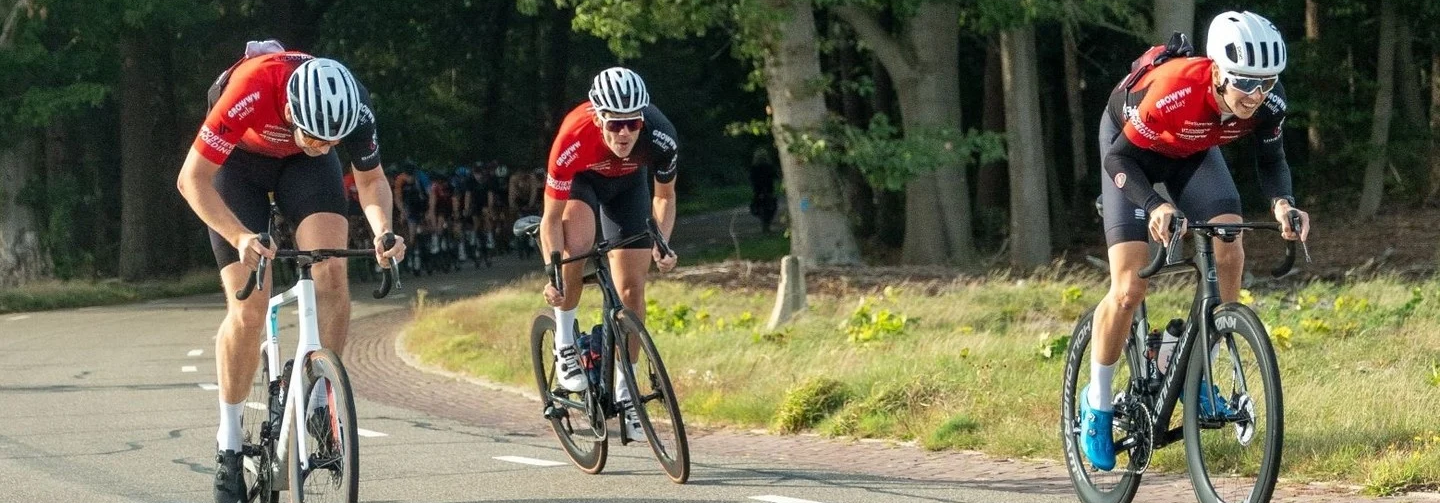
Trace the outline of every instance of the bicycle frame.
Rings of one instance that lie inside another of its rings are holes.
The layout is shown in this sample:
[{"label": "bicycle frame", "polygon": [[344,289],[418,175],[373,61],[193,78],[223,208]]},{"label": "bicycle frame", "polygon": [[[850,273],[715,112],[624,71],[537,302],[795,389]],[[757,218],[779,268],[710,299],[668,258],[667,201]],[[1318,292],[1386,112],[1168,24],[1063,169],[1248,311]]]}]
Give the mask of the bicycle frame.
[{"label": "bicycle frame", "polygon": [[[266,335],[262,341],[260,349],[268,356],[265,366],[267,380],[273,386],[277,383],[283,370],[279,355],[279,311],[281,307],[297,303],[299,336],[293,361],[301,365],[311,352],[320,349],[314,282],[311,272],[312,263],[303,263],[301,267],[300,279],[292,288],[270,298],[266,318]],[[285,398],[276,450],[278,472],[275,480],[283,487],[288,487],[288,473],[285,469],[290,460],[288,436],[294,433],[290,426],[306,424],[303,413],[307,408],[308,393],[304,393],[302,379],[296,379],[296,371],[293,367]],[[307,452],[307,435],[297,435],[297,452]],[[308,459],[298,459],[302,470],[308,469]]]}]

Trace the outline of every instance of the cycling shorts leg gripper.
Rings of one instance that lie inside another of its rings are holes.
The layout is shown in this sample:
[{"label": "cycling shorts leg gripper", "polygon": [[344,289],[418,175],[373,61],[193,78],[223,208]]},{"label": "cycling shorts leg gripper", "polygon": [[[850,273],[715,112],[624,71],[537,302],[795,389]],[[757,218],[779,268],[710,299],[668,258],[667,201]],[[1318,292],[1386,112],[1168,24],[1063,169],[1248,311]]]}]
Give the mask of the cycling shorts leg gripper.
[{"label": "cycling shorts leg gripper", "polygon": [[312,157],[302,153],[284,158],[275,193],[277,206],[286,220],[293,223],[292,230],[298,231],[298,226],[308,216],[318,213],[332,213],[345,217],[348,207],[343,181],[343,172],[337,155],[332,148],[328,154]]},{"label": "cycling shorts leg gripper", "polygon": [[[213,184],[228,208],[249,231],[257,233],[267,232],[270,219],[270,209],[267,193],[273,189],[276,176],[281,167],[280,159],[269,158],[244,151],[236,148],[216,173]],[[240,260],[238,251],[223,236],[209,228],[209,237],[218,268],[223,268]]]}]

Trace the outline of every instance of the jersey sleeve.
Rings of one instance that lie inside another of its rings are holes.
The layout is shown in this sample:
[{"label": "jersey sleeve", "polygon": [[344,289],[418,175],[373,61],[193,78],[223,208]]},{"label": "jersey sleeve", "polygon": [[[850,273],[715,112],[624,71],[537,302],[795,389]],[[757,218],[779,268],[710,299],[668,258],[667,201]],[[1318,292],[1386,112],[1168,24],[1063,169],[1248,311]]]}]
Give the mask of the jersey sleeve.
[{"label": "jersey sleeve", "polygon": [[1136,104],[1134,108],[1127,108],[1124,112],[1125,123],[1123,127],[1123,134],[1134,146],[1152,151],[1158,144],[1175,143],[1174,130],[1170,115],[1166,110],[1172,106],[1167,100],[1178,100],[1185,96],[1176,97],[1180,93],[1188,93],[1189,87],[1178,91],[1165,88],[1152,81],[1149,85],[1133,92],[1129,101]]},{"label": "jersey sleeve", "polygon": [[381,165],[381,159],[378,141],[378,130],[372,103],[368,92],[363,85],[359,85],[358,90],[361,102],[360,111],[360,117],[356,128],[348,135],[341,142],[356,169],[362,171],[370,171]]},{"label": "jersey sleeve", "polygon": [[651,144],[651,168],[655,180],[659,183],[670,183],[674,181],[677,173],[678,147],[677,137],[674,126],[662,112],[655,106],[651,105],[643,112]]},{"label": "jersey sleeve", "polygon": [[281,97],[265,95],[273,92],[274,87],[261,82],[263,73],[255,72],[254,65],[238,67],[221,94],[209,111],[192,146],[206,159],[217,164],[223,164],[258,114],[256,112],[262,101],[275,100]]},{"label": "jersey sleeve", "polygon": [[1257,166],[1258,178],[1261,184],[1262,191],[1267,198],[1293,197],[1292,178],[1284,150],[1283,127],[1287,108],[1283,85],[1277,83],[1275,88],[1266,97],[1261,109],[1266,115],[1257,124],[1254,133],[1256,140]]},{"label": "jersey sleeve", "polygon": [[569,200],[571,188],[575,174],[579,171],[578,160],[583,141],[578,134],[578,130],[575,126],[578,120],[573,112],[562,124],[560,132],[555,139],[552,146],[547,164],[546,195],[556,200]]}]

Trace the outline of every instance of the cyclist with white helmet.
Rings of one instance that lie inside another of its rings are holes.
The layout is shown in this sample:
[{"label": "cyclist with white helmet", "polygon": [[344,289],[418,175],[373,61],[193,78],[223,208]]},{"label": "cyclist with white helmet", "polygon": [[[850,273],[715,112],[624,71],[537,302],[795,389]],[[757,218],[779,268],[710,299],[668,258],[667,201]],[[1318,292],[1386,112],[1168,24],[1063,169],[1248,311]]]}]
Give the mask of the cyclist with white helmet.
[{"label": "cyclist with white helmet", "polygon": [[[601,71],[593,80],[588,100],[572,110],[564,119],[552,146],[549,158],[540,232],[542,252],[561,251],[566,257],[588,253],[596,238],[602,208],[606,238],[626,237],[647,231],[646,218],[653,218],[667,241],[675,221],[676,137],[672,124],[651,102],[643,80],[634,72],[620,66]],[[562,386],[572,391],[584,390],[588,383],[579,363],[575,340],[575,312],[580,301],[583,261],[563,265],[564,293],[547,284],[543,296],[555,309],[557,322],[556,338],[557,376]],[[675,267],[676,255],[662,256],[652,239],[642,239],[608,257],[624,306],[645,320],[645,282],[652,259],[663,272]],[[617,399],[625,408],[624,423],[631,439],[645,439],[623,380],[616,383]]]},{"label": "cyclist with white helmet", "polygon": [[[226,293],[241,290],[261,257],[274,258],[275,242],[266,247],[258,241],[258,233],[267,231],[270,214],[269,192],[287,221],[296,223],[295,244],[299,249],[347,248],[348,230],[341,164],[334,148],[344,148],[353,164],[360,203],[375,236],[376,260],[385,268],[389,258],[403,259],[405,247],[402,240],[386,251],[380,238],[391,232],[392,195],[381,165],[374,119],[367,92],[343,65],[335,61],[283,49],[273,40],[248,46],[246,57],[222,74],[211,90],[211,108],[182,166],[177,183],[180,192],[209,229],[212,247]],[[258,364],[257,355],[271,282],[267,279],[262,292],[242,302],[227,294],[227,312],[216,337],[220,423],[216,436],[218,451],[214,495],[217,503],[234,503],[246,499],[240,453],[242,411]],[[350,310],[345,260],[331,260],[313,266],[317,300],[324,315],[319,321],[321,345],[340,354],[346,339]],[[313,400],[312,420],[330,420],[325,398]]]},{"label": "cyclist with white helmet", "polygon": [[[1082,449],[1095,469],[1114,469],[1112,389],[1114,370],[1123,349],[1134,311],[1145,298],[1149,283],[1136,274],[1148,261],[1147,238],[1168,242],[1172,217],[1219,223],[1242,222],[1239,193],[1218,147],[1250,133],[1255,137],[1259,180],[1274,217],[1281,223],[1285,240],[1306,239],[1309,228],[1309,215],[1301,212],[1302,229],[1292,229],[1286,215],[1295,208],[1290,172],[1283,149],[1282,126],[1286,111],[1285,91],[1278,79],[1288,60],[1285,43],[1274,25],[1258,14],[1232,11],[1220,14],[1211,22],[1206,43],[1207,57],[1190,57],[1189,43],[1178,37],[1165,47],[1154,47],[1131,69],[1135,70],[1112,92],[1098,131],[1104,174],[1101,180],[1103,216],[1111,276],[1110,290],[1095,310],[1090,385],[1081,393]],[[1245,256],[1240,238],[1228,243],[1218,239],[1214,243],[1221,299],[1229,303],[1238,299]],[[1163,182],[1172,199],[1166,200],[1151,186]],[[1207,403],[1210,393],[1202,393],[1199,408],[1226,407]]]}]

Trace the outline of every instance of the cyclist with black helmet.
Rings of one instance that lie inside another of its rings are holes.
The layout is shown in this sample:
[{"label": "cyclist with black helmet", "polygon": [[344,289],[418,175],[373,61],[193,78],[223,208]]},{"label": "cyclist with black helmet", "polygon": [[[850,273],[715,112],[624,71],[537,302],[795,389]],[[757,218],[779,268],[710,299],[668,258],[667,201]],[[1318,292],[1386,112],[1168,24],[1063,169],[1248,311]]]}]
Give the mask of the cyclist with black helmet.
[{"label": "cyclist with black helmet", "polygon": [[[672,124],[650,100],[642,78],[628,68],[612,67],[594,77],[587,101],[574,108],[564,119],[550,151],[540,235],[543,254],[561,250],[566,257],[587,253],[595,242],[602,208],[607,221],[605,238],[624,237],[647,232],[647,219],[653,217],[667,241],[675,221],[676,137]],[[561,386],[572,391],[584,390],[588,384],[578,361],[574,326],[584,263],[576,262],[562,266],[564,292],[547,283],[543,296],[556,312],[556,369]],[[608,258],[625,307],[645,319],[645,282],[652,259],[665,272],[676,264],[675,255],[662,256],[651,239],[644,239],[614,253]],[[624,423],[630,439],[645,439],[620,372],[616,398],[625,411]]]},{"label": "cyclist with black helmet", "polygon": [[[367,92],[343,65],[333,60],[285,50],[273,41],[250,43],[245,58],[224,73],[212,89],[212,106],[182,166],[177,183],[179,191],[210,230],[210,240],[226,293],[241,290],[261,257],[274,258],[275,244],[261,245],[258,233],[266,232],[271,211],[267,194],[273,192],[277,206],[288,221],[296,222],[295,244],[299,249],[347,248],[346,199],[342,182],[342,168],[334,148],[345,148],[353,164],[359,200],[374,235],[375,258],[385,268],[389,258],[403,259],[405,248],[402,239],[386,251],[380,238],[391,231],[392,195],[381,166],[374,119]],[[216,436],[218,451],[214,495],[217,503],[234,503],[246,499],[241,463],[241,416],[257,366],[259,344],[269,296],[268,278],[263,292],[240,302],[227,294],[227,312],[216,337],[220,423]],[[340,354],[348,331],[350,308],[345,261],[335,260],[317,264],[312,268],[320,312],[321,345]],[[312,418],[329,418],[324,397],[308,401],[318,407],[310,412]],[[317,395],[326,387],[316,386]]]},{"label": "cyclist with black helmet", "polygon": [[[1165,244],[1170,238],[1170,219],[1180,217],[1215,223],[1241,223],[1240,195],[1218,147],[1248,134],[1255,137],[1260,185],[1287,240],[1307,239],[1309,215],[1295,208],[1290,172],[1283,149],[1282,126],[1286,111],[1285,91],[1278,78],[1288,59],[1283,38],[1272,23],[1256,13],[1231,11],[1220,14],[1209,24],[1205,57],[1189,57],[1188,41],[1175,56],[1128,78],[1113,90],[1098,130],[1104,175],[1101,180],[1103,216],[1111,276],[1111,289],[1095,309],[1090,383],[1080,395],[1082,451],[1096,469],[1113,470],[1116,460],[1112,431],[1114,418],[1112,388],[1115,368],[1123,349],[1135,310],[1145,298],[1149,282],[1137,276],[1148,260],[1147,237]],[[1238,301],[1245,258],[1241,239],[1214,241],[1221,301]],[[1208,412],[1224,412],[1226,403],[1208,403],[1211,393],[1201,393],[1200,408]],[[1301,214],[1301,229],[1292,228],[1287,217],[1292,210]],[[1163,182],[1172,198],[1167,201],[1151,186]]]}]

